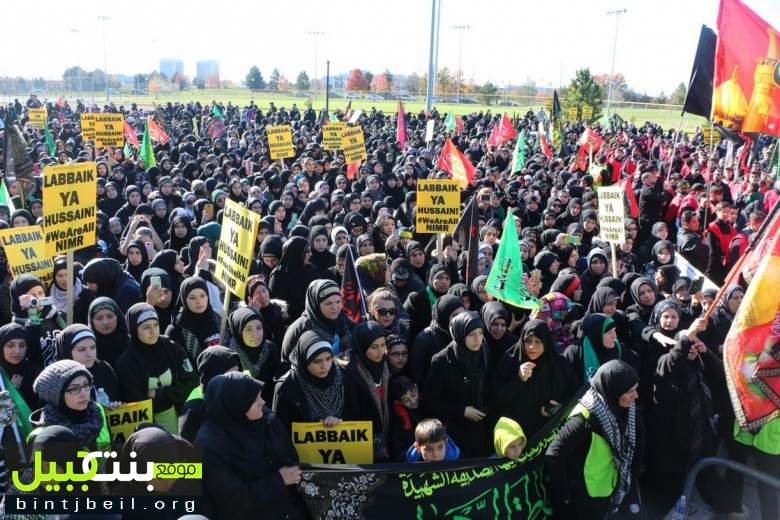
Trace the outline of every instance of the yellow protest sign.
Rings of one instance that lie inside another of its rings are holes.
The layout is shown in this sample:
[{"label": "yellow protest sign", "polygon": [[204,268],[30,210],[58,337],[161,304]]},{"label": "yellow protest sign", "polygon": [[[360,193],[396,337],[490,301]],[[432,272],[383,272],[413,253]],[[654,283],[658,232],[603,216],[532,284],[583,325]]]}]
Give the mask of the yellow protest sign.
[{"label": "yellow protest sign", "polygon": [[46,125],[47,121],[47,110],[45,106],[38,108],[28,108],[28,114],[29,120],[33,128],[40,129],[44,129]]},{"label": "yellow protest sign", "polygon": [[323,141],[322,145],[325,150],[341,150],[341,139],[343,130],[346,128],[346,124],[342,122],[331,122],[324,125],[323,130]]},{"label": "yellow protest sign", "polygon": [[702,131],[703,139],[704,143],[708,145],[713,138],[713,127],[708,125],[709,126],[706,126],[702,127]]},{"label": "yellow protest sign", "polygon": [[108,147],[114,147],[116,148],[124,146],[124,118],[123,114],[104,113],[94,114],[95,146],[99,148]]},{"label": "yellow protest sign", "polygon": [[349,163],[367,159],[367,152],[365,146],[363,131],[362,126],[358,125],[345,128],[342,133],[341,140],[341,148],[344,153],[346,162]]},{"label": "yellow protest sign", "polygon": [[224,211],[216,264],[215,276],[225,284],[227,288],[239,298],[243,298],[246,290],[246,282],[253,259],[256,234],[260,223],[260,215],[228,199]]},{"label": "yellow protest sign", "polygon": [[292,141],[292,134],[290,125],[278,125],[265,128],[268,139],[271,159],[274,160],[295,157],[295,150]]},{"label": "yellow protest sign", "polygon": [[551,113],[553,108],[554,98],[550,97],[545,99],[545,108],[547,112]]},{"label": "yellow protest sign", "polygon": [[586,121],[590,120],[593,114],[593,107],[588,105],[583,105],[582,108],[582,119]]},{"label": "yellow protest sign", "polygon": [[80,122],[82,137],[84,141],[95,140],[95,113],[82,113],[80,116]]},{"label": "yellow protest sign", "polygon": [[45,167],[43,174],[43,223],[46,245],[46,257],[51,258],[57,255],[96,244],[96,162],[82,162]]},{"label": "yellow protest sign", "polygon": [[460,215],[460,183],[456,180],[421,180],[417,181],[417,205],[415,229],[419,233],[453,233],[457,225]]},{"label": "yellow protest sign", "polygon": [[598,205],[598,216],[600,232],[598,237],[604,241],[619,245],[625,243],[625,222],[624,191],[622,187],[618,186],[613,186],[609,187],[597,187]]},{"label": "yellow protest sign", "polygon": [[14,279],[24,274],[29,273],[37,276],[46,288],[50,284],[53,274],[54,263],[51,257],[44,257],[45,241],[43,231],[40,226],[25,226],[0,230],[0,240],[7,258],[11,274]]},{"label": "yellow protest sign", "polygon": [[569,107],[567,110],[567,119],[571,121],[575,121],[578,120],[578,111],[577,107]]},{"label": "yellow protest sign", "polygon": [[113,409],[105,409],[106,420],[111,434],[111,439],[112,443],[122,443],[134,432],[135,428],[141,424],[154,422],[152,399],[124,404]]},{"label": "yellow protest sign", "polygon": [[292,440],[299,457],[300,462],[315,464],[373,464],[373,434],[371,421],[344,421],[334,427],[325,427],[322,422],[308,423],[292,422]]}]

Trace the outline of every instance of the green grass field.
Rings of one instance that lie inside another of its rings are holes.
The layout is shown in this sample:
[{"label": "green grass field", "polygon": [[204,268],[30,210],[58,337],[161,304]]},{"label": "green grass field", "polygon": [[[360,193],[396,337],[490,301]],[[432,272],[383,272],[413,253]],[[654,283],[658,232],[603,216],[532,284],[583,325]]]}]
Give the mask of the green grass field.
[{"label": "green grass field", "polygon": [[[232,89],[216,89],[190,90],[159,93],[156,97],[151,95],[134,95],[123,93],[112,95],[112,101],[117,104],[137,103],[143,106],[150,106],[154,103],[181,102],[198,101],[202,103],[220,102],[243,106],[253,100],[260,108],[265,109],[273,102],[276,106],[290,108],[294,102],[301,108],[312,102],[316,110],[325,106],[325,97],[323,91],[315,98],[308,93],[295,96],[288,93],[273,94],[266,92],[254,93],[247,89],[234,88]],[[612,111],[618,113],[624,120],[633,120],[638,124],[648,121],[656,122],[664,128],[676,128],[680,121],[679,108],[624,108],[619,106]],[[435,103],[436,108],[441,112],[453,111],[457,115],[465,114],[483,110],[490,110],[494,112],[507,112],[510,116],[514,113],[524,113],[530,108],[537,112],[543,105],[543,101],[529,105],[527,101],[515,106],[490,106],[482,104],[465,104]],[[386,113],[395,112],[398,106],[398,100],[347,99],[331,95],[329,106],[331,111],[344,107],[352,100],[352,108],[369,110],[373,107]],[[706,120],[698,116],[686,115],[683,130],[692,131],[698,126],[706,124]],[[425,107],[424,99],[418,97],[419,101],[404,101],[406,112],[418,112]],[[105,94],[94,97],[97,103],[105,102]]]}]

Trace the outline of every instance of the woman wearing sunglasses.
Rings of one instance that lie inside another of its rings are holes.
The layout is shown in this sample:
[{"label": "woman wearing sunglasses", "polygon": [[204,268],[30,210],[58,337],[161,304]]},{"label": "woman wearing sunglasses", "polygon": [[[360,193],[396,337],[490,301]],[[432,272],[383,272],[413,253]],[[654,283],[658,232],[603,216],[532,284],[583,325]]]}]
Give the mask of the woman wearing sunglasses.
[{"label": "woman wearing sunglasses", "polygon": [[409,319],[402,307],[392,292],[385,288],[381,288],[374,291],[368,298],[370,319],[376,321],[384,328],[387,335],[394,335],[399,336],[408,342],[409,337]]}]

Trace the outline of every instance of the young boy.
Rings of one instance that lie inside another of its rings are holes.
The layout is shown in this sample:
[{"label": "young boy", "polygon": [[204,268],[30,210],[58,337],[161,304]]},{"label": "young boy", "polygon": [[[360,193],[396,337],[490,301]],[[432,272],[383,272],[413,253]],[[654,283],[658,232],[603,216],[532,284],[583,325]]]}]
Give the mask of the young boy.
[{"label": "young boy", "polygon": [[411,379],[405,376],[397,376],[390,379],[389,395],[391,402],[391,415],[388,445],[392,462],[402,462],[406,460],[406,453],[409,446],[415,442],[415,429],[420,419],[418,414],[419,402],[419,394],[417,386]]},{"label": "young boy", "polygon": [[527,443],[527,440],[521,426],[514,420],[506,417],[501,417],[494,428],[494,445],[496,452],[496,456],[511,459],[516,459],[520,457]]},{"label": "young boy", "polygon": [[407,462],[415,462],[454,461],[459,458],[460,450],[446,433],[446,430],[442,422],[437,419],[428,418],[421,421],[415,429],[415,442],[407,452]]}]

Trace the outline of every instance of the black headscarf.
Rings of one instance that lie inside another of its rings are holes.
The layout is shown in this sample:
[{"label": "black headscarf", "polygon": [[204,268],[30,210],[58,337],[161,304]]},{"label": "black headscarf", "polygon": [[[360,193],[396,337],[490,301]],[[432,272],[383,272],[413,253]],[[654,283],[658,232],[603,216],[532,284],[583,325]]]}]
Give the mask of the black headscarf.
[{"label": "black headscarf", "polygon": [[450,335],[450,318],[452,313],[459,308],[463,307],[462,301],[457,296],[450,294],[446,294],[438,299],[433,311],[433,317],[432,324],[441,329]]},{"label": "black headscarf", "polygon": [[219,333],[219,326],[215,324],[213,317],[213,312],[210,301],[203,312],[198,314],[189,309],[186,303],[186,299],[189,294],[196,289],[202,289],[205,293],[208,300],[209,294],[207,283],[205,280],[199,277],[189,277],[181,284],[178,302],[178,312],[174,322],[174,326],[186,329],[197,336],[197,337],[204,349],[207,345],[207,339],[212,336]]},{"label": "black headscarf", "polygon": [[[5,344],[12,340],[17,339],[27,340],[27,331],[22,325],[13,322],[0,327],[0,349],[4,348]],[[2,352],[0,352],[0,364],[8,377],[22,373],[24,364],[27,359],[18,364],[12,364],[6,361]]]},{"label": "black headscarf", "polygon": [[116,260],[112,258],[97,258],[89,261],[82,272],[82,280],[85,284],[89,283],[93,283],[97,284],[96,296],[104,296],[112,298],[115,296],[123,270],[121,264]]},{"label": "black headscarf", "polygon": [[85,339],[91,339],[96,341],[95,334],[90,328],[85,325],[76,323],[68,326],[60,332],[57,338],[57,347],[60,359],[72,359],[72,351],[77,343]]},{"label": "black headscarf", "polygon": [[258,358],[264,349],[262,344],[255,347],[251,347],[246,344],[243,339],[243,329],[252,321],[257,320],[263,325],[261,314],[251,307],[242,307],[230,314],[229,320],[229,324],[231,335],[237,347],[241,349],[249,358],[253,363],[257,362]]},{"label": "black headscarf", "polygon": [[303,269],[305,253],[309,246],[309,242],[306,238],[300,237],[292,237],[284,243],[278,267],[279,271],[294,273]]},{"label": "black headscarf", "polygon": [[[651,313],[653,308],[660,298],[657,293],[657,289],[654,282],[648,278],[644,277],[639,277],[632,282],[630,286],[630,292],[635,305],[648,315]],[[655,294],[655,298],[651,305],[641,304],[639,297],[639,292],[642,285],[649,285],[653,290]]]},{"label": "black headscarf", "polygon": [[[97,348],[97,357],[115,367],[117,360],[127,347],[128,341],[128,334],[125,320],[119,307],[111,298],[105,297],[98,297],[90,303],[88,314],[88,322],[95,335]],[[102,335],[96,331],[92,322],[96,313],[102,310],[110,310],[116,317],[117,325],[113,332],[107,335]]]},{"label": "black headscarf", "polygon": [[615,300],[619,301],[620,297],[617,292],[608,286],[601,286],[603,287],[598,287],[591,298],[585,313],[585,317],[595,313],[603,313],[604,306],[611,301]]},{"label": "black headscarf", "polygon": [[386,359],[384,358],[378,362],[374,362],[367,358],[366,353],[371,344],[377,339],[386,335],[384,328],[377,321],[369,321],[365,322],[361,322],[352,330],[352,352],[356,354],[356,358],[369,372],[375,383],[380,383],[384,372],[387,368]]},{"label": "black headscarf", "polygon": [[484,342],[477,351],[472,351],[465,346],[466,336],[475,329],[483,327],[482,322],[476,312],[472,311],[468,311],[460,314],[450,321],[449,329],[455,346],[455,355],[459,365],[469,376],[476,377],[483,377],[487,373],[488,365],[488,354]]},{"label": "black headscarf", "polygon": [[[33,274],[25,273],[12,281],[10,285],[11,303],[12,312],[15,317],[27,319],[27,311],[20,306],[19,297],[25,294],[30,290],[37,286],[44,288],[43,284],[39,278]],[[47,306],[44,315],[48,315],[48,310],[52,307]]]},{"label": "black headscarf", "polygon": [[[618,347],[619,342],[612,348],[605,348],[603,340],[604,333],[616,327],[614,320],[610,317],[602,313],[594,313],[584,318],[582,322],[582,329],[584,337],[588,339],[598,359],[600,365],[603,365],[606,361],[619,358],[621,351]],[[607,320],[611,322],[606,329],[604,327]]]},{"label": "black headscarf", "polygon": [[339,327],[341,321],[339,318],[332,320],[325,317],[320,310],[320,304],[330,297],[336,294],[340,295],[340,289],[336,283],[331,280],[319,279],[311,283],[306,291],[305,306],[305,312],[309,319],[318,327],[331,334]]},{"label": "black headscarf", "polygon": [[217,376],[225,373],[232,368],[241,366],[239,357],[233,349],[218,345],[206,349],[197,357],[197,368],[200,378],[200,383],[205,388],[212,379]]},{"label": "black headscarf", "polygon": [[[175,251],[179,251],[184,248],[189,246],[189,243],[195,234],[194,230],[191,225],[191,221],[188,216],[179,214],[173,217],[170,225],[168,247]],[[187,229],[187,234],[182,239],[176,236],[174,229],[177,224],[183,224]]]},{"label": "black headscarf", "polygon": [[140,284],[142,274],[149,266],[149,260],[147,251],[144,242],[139,239],[134,239],[129,242],[128,248],[128,252],[131,247],[139,250],[142,258],[141,262],[137,265],[132,265],[128,259],[124,265],[125,270],[137,280]]},{"label": "black headscarf", "polygon": [[620,397],[638,383],[639,377],[636,371],[627,363],[621,360],[614,359],[602,364],[593,377],[590,382],[591,386],[601,395],[616,417],[625,416],[626,409],[620,406],[618,402]]}]

